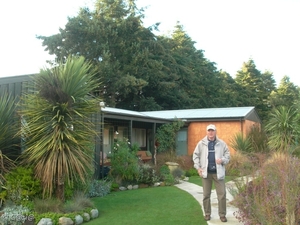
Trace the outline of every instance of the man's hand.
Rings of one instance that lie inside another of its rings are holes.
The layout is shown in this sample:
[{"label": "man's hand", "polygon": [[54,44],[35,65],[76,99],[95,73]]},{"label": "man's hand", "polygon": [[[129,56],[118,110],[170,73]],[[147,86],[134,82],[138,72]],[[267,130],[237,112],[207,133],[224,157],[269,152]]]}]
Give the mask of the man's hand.
[{"label": "man's hand", "polygon": [[202,177],[202,169],[200,168],[199,167],[198,172],[199,176]]},{"label": "man's hand", "polygon": [[216,162],[218,164],[222,164],[222,159],[217,159]]}]

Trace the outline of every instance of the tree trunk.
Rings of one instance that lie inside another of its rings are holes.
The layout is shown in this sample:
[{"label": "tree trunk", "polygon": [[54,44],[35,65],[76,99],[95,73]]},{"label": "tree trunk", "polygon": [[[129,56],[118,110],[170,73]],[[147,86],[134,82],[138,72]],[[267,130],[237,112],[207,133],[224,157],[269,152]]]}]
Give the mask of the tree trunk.
[{"label": "tree trunk", "polygon": [[62,200],[60,201],[64,202],[64,182],[60,177],[57,182],[56,191],[56,195],[57,199]]}]

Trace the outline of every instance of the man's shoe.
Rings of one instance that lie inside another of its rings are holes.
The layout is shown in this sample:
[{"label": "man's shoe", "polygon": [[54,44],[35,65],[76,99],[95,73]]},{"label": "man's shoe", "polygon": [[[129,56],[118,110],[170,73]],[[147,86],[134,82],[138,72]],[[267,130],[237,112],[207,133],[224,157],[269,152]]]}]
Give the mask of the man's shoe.
[{"label": "man's shoe", "polygon": [[207,221],[209,221],[211,219],[210,215],[205,215],[204,219]]},{"label": "man's shoe", "polygon": [[221,216],[223,217],[220,217],[220,220],[223,222],[227,222],[227,218],[225,216]]}]

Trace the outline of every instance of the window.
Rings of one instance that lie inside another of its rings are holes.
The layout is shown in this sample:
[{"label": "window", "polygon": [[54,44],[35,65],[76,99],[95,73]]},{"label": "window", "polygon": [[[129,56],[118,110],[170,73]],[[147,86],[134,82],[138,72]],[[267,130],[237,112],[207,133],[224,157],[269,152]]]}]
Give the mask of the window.
[{"label": "window", "polygon": [[133,129],[132,130],[132,144],[138,143],[137,144],[141,147],[146,147],[146,129],[141,129],[135,128]]},{"label": "window", "polygon": [[126,127],[120,127],[120,126],[115,130],[114,139],[120,140],[118,141],[123,141],[128,139],[128,128]]}]

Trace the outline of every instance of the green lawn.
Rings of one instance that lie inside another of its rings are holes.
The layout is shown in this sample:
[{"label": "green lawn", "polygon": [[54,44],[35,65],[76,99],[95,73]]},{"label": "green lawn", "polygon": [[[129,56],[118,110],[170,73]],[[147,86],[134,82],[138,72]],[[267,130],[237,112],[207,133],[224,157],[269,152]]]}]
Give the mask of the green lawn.
[{"label": "green lawn", "polygon": [[199,176],[193,176],[189,177],[189,178],[188,182],[196,184],[200,186],[202,186],[202,178]]},{"label": "green lawn", "polygon": [[[89,225],[109,224],[116,225],[139,225],[143,224],[158,225],[167,225],[171,224],[186,225],[207,225],[207,223],[204,219],[201,207],[192,195],[174,186],[168,186],[166,187],[162,187],[144,188],[133,190],[114,192],[104,197],[98,198],[94,198],[93,201],[96,207],[99,211],[99,218],[93,220],[84,224]],[[193,176],[189,178],[189,182],[202,186],[202,179],[198,176]],[[226,176],[226,182],[234,178],[232,177]]]},{"label": "green lawn", "polygon": [[197,201],[188,193],[174,186],[163,187],[143,188],[142,189],[113,192],[105,197],[92,199],[99,211],[99,218],[93,220],[84,224],[91,225],[107,224],[118,225],[139,225],[143,224],[160,225],[178,224],[179,225],[191,225],[198,224],[205,225],[208,223],[204,220],[201,207]]}]

